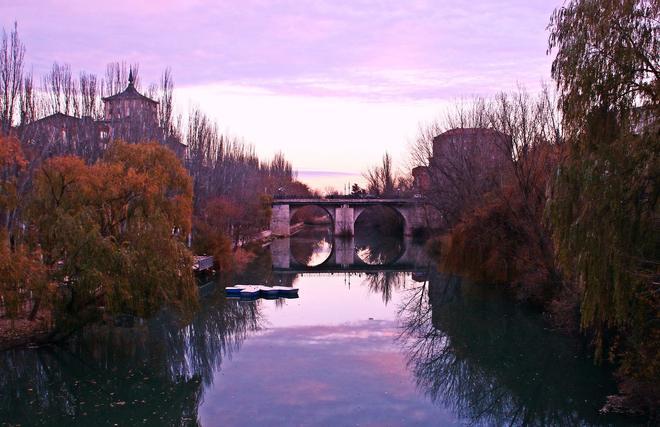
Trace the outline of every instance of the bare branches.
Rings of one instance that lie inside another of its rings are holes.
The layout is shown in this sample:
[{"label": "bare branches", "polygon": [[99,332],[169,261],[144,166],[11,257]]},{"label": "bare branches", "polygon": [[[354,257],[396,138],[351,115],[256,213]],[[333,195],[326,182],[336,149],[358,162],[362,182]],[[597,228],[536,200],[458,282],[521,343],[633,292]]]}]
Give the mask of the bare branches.
[{"label": "bare branches", "polygon": [[374,195],[381,196],[391,196],[395,194],[395,190],[396,178],[393,171],[392,159],[387,151],[383,156],[381,164],[373,167],[369,169],[364,173],[362,175],[367,182],[367,192]]},{"label": "bare branches", "polygon": [[125,61],[120,62],[114,62],[107,64],[106,69],[105,82],[105,88],[104,96],[110,96],[124,90],[128,82],[129,73],[131,70],[134,80],[134,86],[139,90],[140,86],[139,65],[138,63],[133,64],[129,67]]},{"label": "bare branches", "polygon": [[80,114],[83,116],[88,116],[97,119],[101,118],[102,113],[101,100],[101,83],[94,74],[82,72],[79,77],[80,109]]},{"label": "bare branches", "polygon": [[14,119],[14,114],[19,95],[19,92],[23,83],[23,64],[25,52],[25,47],[18,35],[17,23],[15,21],[13,30],[9,34],[3,29],[2,39],[0,45],[0,133],[6,134],[11,127]]},{"label": "bare branches", "polygon": [[67,64],[59,65],[56,61],[52,67],[50,72],[43,78],[42,92],[44,93],[46,105],[46,111],[50,114],[61,113],[73,116],[78,116],[80,112],[78,93],[78,85],[72,76],[71,67]]},{"label": "bare branches", "polygon": [[159,121],[160,127],[164,129],[167,135],[173,134],[173,94],[174,82],[171,70],[168,66],[163,72],[160,80],[159,91],[160,95],[158,100],[160,104],[159,115]]}]

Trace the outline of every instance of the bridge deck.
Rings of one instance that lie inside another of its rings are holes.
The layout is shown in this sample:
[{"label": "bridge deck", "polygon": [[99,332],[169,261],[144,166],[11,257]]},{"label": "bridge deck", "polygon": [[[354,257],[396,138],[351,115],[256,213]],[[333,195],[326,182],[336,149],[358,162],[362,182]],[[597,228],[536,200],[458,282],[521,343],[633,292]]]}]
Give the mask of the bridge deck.
[{"label": "bridge deck", "polygon": [[295,266],[288,268],[277,267],[273,266],[272,269],[273,273],[284,274],[334,274],[349,273],[353,274],[386,273],[419,273],[427,270],[423,267],[411,266],[393,266],[375,265],[373,266],[345,267],[339,266],[323,267],[319,268],[317,267]]},{"label": "bridge deck", "polygon": [[284,198],[282,199],[274,199],[272,202],[273,205],[341,205],[345,204],[354,205],[403,205],[418,204],[422,202],[422,200],[418,198],[336,198]]}]

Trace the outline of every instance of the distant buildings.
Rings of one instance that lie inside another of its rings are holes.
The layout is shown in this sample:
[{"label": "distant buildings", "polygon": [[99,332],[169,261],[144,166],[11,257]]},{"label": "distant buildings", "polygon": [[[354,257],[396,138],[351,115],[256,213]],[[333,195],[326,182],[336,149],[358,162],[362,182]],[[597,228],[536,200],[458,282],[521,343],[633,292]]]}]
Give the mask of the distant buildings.
[{"label": "distant buildings", "polygon": [[421,192],[425,192],[430,190],[431,186],[431,180],[429,172],[428,167],[424,166],[418,166],[412,169],[413,181],[413,187],[416,191]]},{"label": "distant buildings", "polygon": [[157,123],[157,114],[158,102],[147,97],[139,93],[135,87],[133,75],[131,69],[129,75],[127,88],[122,92],[102,99],[104,106],[104,117],[106,122],[113,123],[132,118],[136,118],[145,123],[153,124]]},{"label": "distant buildings", "polygon": [[465,207],[472,205],[502,181],[504,175],[510,172],[511,161],[509,147],[510,138],[501,132],[486,128],[455,128],[436,136],[432,142],[432,153],[427,166],[420,166],[413,169],[414,186],[415,190],[424,193],[429,201],[441,212],[446,222],[450,223],[456,220]]},{"label": "distant buildings", "polygon": [[[443,184],[437,181],[449,181],[453,179],[470,179],[478,181],[491,175],[500,169],[510,161],[507,147],[509,139],[507,135],[493,129],[483,128],[454,128],[436,136],[432,142],[432,154],[429,159],[429,166],[418,166],[413,169],[414,187],[422,191],[428,191],[432,184]],[[449,182],[444,182],[445,186],[452,184]]]},{"label": "distant buildings", "polygon": [[456,128],[447,131],[435,137],[432,144],[432,156],[429,160],[429,167],[434,168],[452,169],[456,172],[462,170],[473,178],[478,180],[499,169],[509,161],[509,152],[507,148],[510,137],[496,130],[485,128]]},{"label": "distant buildings", "polygon": [[147,141],[156,141],[167,146],[182,158],[186,146],[167,130],[159,126],[158,117],[159,102],[141,94],[135,87],[132,70],[129,74],[128,85],[124,91],[102,99],[103,103],[103,119],[96,120],[89,116],[77,117],[58,112],[35,121],[23,127],[19,132],[24,142],[38,149],[46,150],[51,154],[75,153],[87,158],[96,158],[101,155],[109,142],[120,139],[132,143]]}]

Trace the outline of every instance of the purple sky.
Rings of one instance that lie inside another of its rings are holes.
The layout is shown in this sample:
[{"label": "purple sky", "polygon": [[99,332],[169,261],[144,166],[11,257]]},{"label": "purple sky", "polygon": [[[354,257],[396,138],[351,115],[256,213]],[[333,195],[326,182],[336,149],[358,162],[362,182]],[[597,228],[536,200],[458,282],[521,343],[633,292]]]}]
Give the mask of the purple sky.
[{"label": "purple sky", "polygon": [[[85,70],[102,74],[107,61],[139,62],[143,84],[155,81],[163,68],[171,66],[177,83],[180,109],[184,112],[192,105],[198,105],[219,121],[221,128],[244,137],[266,156],[281,148],[300,170],[330,170],[358,173],[377,161],[386,149],[404,161],[406,144],[415,136],[418,125],[439,115],[447,104],[461,97],[490,94],[522,85],[534,92],[543,80],[548,81],[550,58],[546,56],[548,18],[560,1],[544,0],[470,1],[321,0],[311,1],[244,0],[238,1],[191,0],[111,1],[69,0],[0,0],[0,23],[7,29],[15,19],[27,48],[27,62],[38,76],[55,61],[69,63],[75,71]],[[318,147],[330,144],[342,151],[362,147],[351,156],[330,156],[318,160]],[[309,149],[314,140],[316,151]]]}]

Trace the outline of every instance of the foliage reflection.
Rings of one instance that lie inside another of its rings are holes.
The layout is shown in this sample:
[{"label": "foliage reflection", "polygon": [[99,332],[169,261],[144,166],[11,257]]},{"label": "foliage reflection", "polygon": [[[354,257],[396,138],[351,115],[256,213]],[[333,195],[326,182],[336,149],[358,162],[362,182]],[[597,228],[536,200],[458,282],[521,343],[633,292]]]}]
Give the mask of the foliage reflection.
[{"label": "foliage reflection", "polygon": [[404,240],[400,237],[382,236],[371,230],[357,233],[355,239],[355,247],[358,258],[363,262],[370,265],[387,265],[395,262],[401,257],[405,250]]},{"label": "foliage reflection", "polygon": [[476,425],[598,425],[611,423],[598,415],[598,409],[604,402],[593,398],[615,390],[602,369],[595,368],[591,361],[581,355],[569,338],[544,328],[543,319],[510,303],[497,289],[472,285],[455,276],[447,276],[434,273],[429,282],[410,290],[400,310],[402,329],[399,340],[406,353],[409,367],[412,371],[419,389],[433,400],[449,408],[458,416]]},{"label": "foliage reflection", "polygon": [[106,326],[89,327],[61,347],[7,351],[0,354],[0,413],[4,421],[14,424],[28,424],[67,425],[76,420],[87,425],[115,423],[122,425],[149,424],[172,425],[198,425],[197,411],[202,398],[204,384],[210,384],[216,371],[220,369],[223,359],[232,355],[251,332],[259,329],[262,321],[259,312],[259,302],[242,302],[226,300],[220,288],[203,303],[204,307],[190,323],[183,326],[165,313],[147,322],[126,327]]}]

